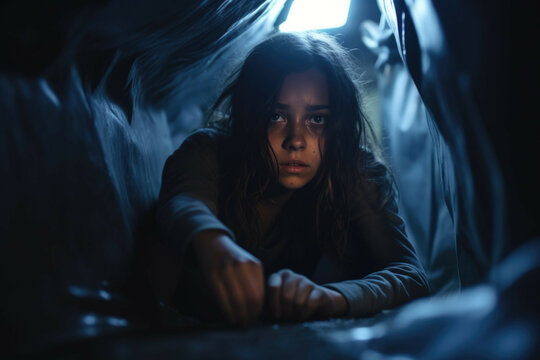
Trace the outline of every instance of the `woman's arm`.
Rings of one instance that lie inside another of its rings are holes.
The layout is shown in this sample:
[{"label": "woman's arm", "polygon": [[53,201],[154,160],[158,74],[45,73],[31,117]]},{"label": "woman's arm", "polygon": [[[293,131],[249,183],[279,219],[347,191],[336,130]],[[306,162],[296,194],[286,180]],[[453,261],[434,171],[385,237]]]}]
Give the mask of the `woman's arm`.
[{"label": "woman's arm", "polygon": [[162,176],[162,184],[159,197],[157,218],[161,231],[163,241],[176,251],[178,256],[183,257],[196,234],[210,230],[219,231],[234,239],[233,233],[216,217],[217,212],[219,193],[219,179],[220,173],[217,155],[217,143],[215,131],[205,129],[194,133],[185,140],[182,144],[166,161]]},{"label": "woman's arm", "polygon": [[347,316],[367,316],[375,314],[385,309],[390,309],[408,301],[429,294],[429,286],[422,266],[411,243],[406,236],[403,220],[399,217],[395,194],[392,188],[387,169],[382,164],[378,164],[370,171],[370,177],[359,183],[351,225],[352,236],[347,250],[354,272],[365,275],[361,278],[328,284],[324,285],[343,294],[349,306]]},{"label": "woman's arm", "polygon": [[326,287],[318,285],[306,277],[296,273],[288,269],[284,269],[269,275],[267,286],[267,301],[271,316],[276,320],[305,321],[311,319],[323,319],[344,316],[347,312],[347,303],[343,295],[336,291]]},{"label": "woman's arm", "polygon": [[164,168],[157,215],[164,242],[174,249],[182,262],[186,256],[193,253],[197,266],[196,271],[214,296],[218,305],[226,319],[232,324],[246,325],[255,321],[261,312],[264,298],[264,282],[261,262],[236,244],[232,233],[216,216],[218,207],[220,171],[217,156],[219,150],[215,131],[205,129],[190,136],[174,154],[169,157]]}]

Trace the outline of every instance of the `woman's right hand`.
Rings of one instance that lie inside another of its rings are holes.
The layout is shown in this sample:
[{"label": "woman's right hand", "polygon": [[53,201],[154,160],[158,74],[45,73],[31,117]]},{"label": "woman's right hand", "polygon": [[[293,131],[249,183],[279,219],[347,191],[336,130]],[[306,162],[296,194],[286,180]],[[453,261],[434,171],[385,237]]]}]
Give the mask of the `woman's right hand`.
[{"label": "woman's right hand", "polygon": [[199,233],[193,241],[192,247],[197,257],[200,268],[212,292],[216,295],[217,301],[226,319],[233,325],[245,326],[254,323],[260,315],[263,307],[264,299],[264,281],[262,264],[259,260],[236,244],[229,236],[222,232],[209,230]]}]

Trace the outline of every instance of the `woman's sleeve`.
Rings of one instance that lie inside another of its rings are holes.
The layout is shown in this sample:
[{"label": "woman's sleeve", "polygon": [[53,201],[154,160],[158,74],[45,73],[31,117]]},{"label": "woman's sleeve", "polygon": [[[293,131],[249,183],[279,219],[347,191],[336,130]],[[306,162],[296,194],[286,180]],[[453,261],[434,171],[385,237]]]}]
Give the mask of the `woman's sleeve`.
[{"label": "woman's sleeve", "polygon": [[164,167],[158,204],[157,219],[164,242],[174,249],[179,257],[183,257],[194,235],[206,230],[217,230],[225,232],[234,239],[234,235],[217,217],[220,173],[217,157],[218,148],[216,134],[213,130],[205,129],[194,133],[185,140],[182,144],[167,160]]},{"label": "woman's sleeve", "polygon": [[348,316],[352,317],[373,315],[385,309],[390,309],[408,301],[429,294],[429,287],[425,273],[412,245],[406,237],[403,220],[399,218],[395,194],[389,178],[388,170],[381,163],[372,169],[369,178],[359,184],[351,221],[351,228],[352,236],[348,248],[352,253],[347,255],[351,260],[357,274],[368,274],[358,279],[326,284],[325,286],[340,292],[346,299],[349,305]]}]

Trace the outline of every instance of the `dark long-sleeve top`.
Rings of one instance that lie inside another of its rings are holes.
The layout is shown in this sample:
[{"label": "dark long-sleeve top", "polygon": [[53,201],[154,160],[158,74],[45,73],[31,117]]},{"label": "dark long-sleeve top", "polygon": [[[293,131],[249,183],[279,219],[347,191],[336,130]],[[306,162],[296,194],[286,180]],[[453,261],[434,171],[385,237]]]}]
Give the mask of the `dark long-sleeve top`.
[{"label": "dark long-sleeve top", "polygon": [[[158,220],[164,241],[173,248],[185,263],[194,263],[185,257],[193,256],[187,250],[195,234],[207,230],[221,230],[261,260],[266,274],[286,268],[306,276],[316,283],[342,293],[348,304],[348,317],[368,316],[393,307],[415,298],[429,294],[428,285],[424,271],[411,243],[407,240],[402,219],[398,216],[396,202],[393,198],[382,207],[372,206],[377,199],[378,187],[383,185],[374,182],[356,192],[352,214],[349,238],[341,257],[333,246],[319,246],[314,240],[312,219],[299,220],[298,212],[302,212],[302,201],[294,201],[294,195],[282,209],[269,233],[255,246],[246,246],[220,218],[220,195],[225,189],[222,182],[224,171],[222,158],[227,152],[223,135],[212,129],[202,129],[189,136],[167,160],[164,168],[158,210]],[[386,172],[384,165],[379,168]]]}]

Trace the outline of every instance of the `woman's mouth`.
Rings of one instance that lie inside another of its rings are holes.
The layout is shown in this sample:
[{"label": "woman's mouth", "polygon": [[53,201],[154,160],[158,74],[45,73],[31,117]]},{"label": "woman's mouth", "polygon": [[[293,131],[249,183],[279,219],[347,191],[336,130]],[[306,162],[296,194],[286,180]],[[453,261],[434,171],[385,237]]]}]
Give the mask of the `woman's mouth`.
[{"label": "woman's mouth", "polygon": [[282,162],[280,164],[280,170],[281,170],[286,173],[293,174],[297,174],[302,172],[308,169],[309,167],[310,166],[301,161],[297,160],[292,160],[294,161],[290,161]]}]

